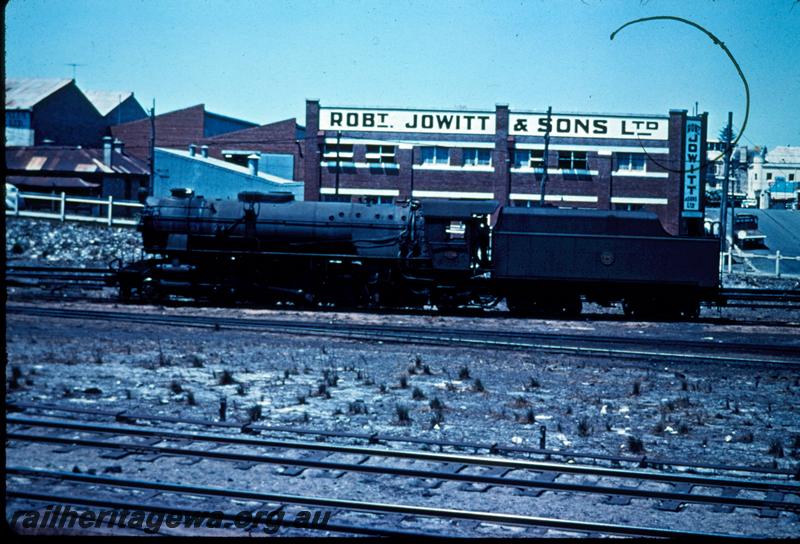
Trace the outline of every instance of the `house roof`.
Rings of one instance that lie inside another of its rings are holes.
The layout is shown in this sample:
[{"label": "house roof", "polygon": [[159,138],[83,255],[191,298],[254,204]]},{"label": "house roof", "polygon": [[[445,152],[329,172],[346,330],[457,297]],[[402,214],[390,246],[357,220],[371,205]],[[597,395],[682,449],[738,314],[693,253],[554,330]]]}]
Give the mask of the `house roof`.
[{"label": "house roof", "polygon": [[60,146],[31,146],[27,147],[6,147],[6,163],[8,169],[18,172],[63,172],[149,175],[149,170],[145,162],[118,151],[113,151],[112,166],[103,163],[104,154],[103,149]]},{"label": "house roof", "polygon": [[800,164],[800,147],[794,146],[777,146],[766,153],[766,162],[776,164],[784,163],[787,164]]},{"label": "house roof", "polygon": [[74,81],[71,79],[7,79],[5,83],[6,97],[5,103],[6,109],[30,109],[50,95]]},{"label": "house roof", "polygon": [[133,92],[129,91],[84,91],[84,94],[99,112],[102,116],[106,116],[124,101],[133,96]]},{"label": "house roof", "polygon": [[[233,172],[244,175],[250,175],[249,168],[238,165],[222,160],[210,157],[203,157],[198,154],[192,156],[189,151],[161,148],[155,148],[160,152],[168,153],[189,159],[201,161],[207,164]],[[275,183],[291,183],[298,184],[300,182],[259,171],[256,177]]]}]

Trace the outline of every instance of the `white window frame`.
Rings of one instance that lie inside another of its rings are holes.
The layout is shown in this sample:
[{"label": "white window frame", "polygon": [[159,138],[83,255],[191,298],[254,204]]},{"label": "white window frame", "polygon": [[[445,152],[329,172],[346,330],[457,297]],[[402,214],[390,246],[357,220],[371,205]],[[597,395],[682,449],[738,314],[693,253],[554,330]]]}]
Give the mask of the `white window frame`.
[{"label": "white window frame", "polygon": [[[558,161],[557,166],[559,170],[565,171],[584,172],[588,172],[588,152],[584,151],[568,150],[560,150],[558,153]],[[562,161],[562,154],[569,154],[569,158],[570,168],[562,168]],[[584,168],[575,168],[574,166],[576,161],[575,154],[580,154],[584,157],[577,159],[585,163]]]},{"label": "white window frame", "polygon": [[[450,155],[449,148],[442,146],[424,146],[420,148],[420,156],[422,160],[422,165],[450,165]],[[433,150],[432,160],[426,160],[425,154],[426,150]],[[443,160],[438,156],[441,149],[446,155],[446,161]]]},{"label": "white window frame", "polygon": [[367,144],[366,147],[366,155],[365,155],[367,163],[376,164],[391,164],[395,163],[395,153],[396,147],[395,145],[381,144]]},{"label": "white window frame", "polygon": [[[629,152],[617,153],[617,171],[632,172],[647,172],[647,164],[646,155],[642,153]],[[641,157],[642,161],[642,168],[633,168],[633,160],[634,156]],[[623,158],[627,159],[623,164]]]},{"label": "white window frame", "polygon": [[342,143],[337,146],[337,144],[325,142],[323,149],[323,161],[332,162],[352,162],[354,157],[353,144],[348,144]]},{"label": "white window frame", "polygon": [[[492,166],[492,155],[491,150],[479,148],[463,148],[463,165],[466,167],[488,167]],[[480,157],[481,153],[485,153],[488,157],[488,162],[481,162]]]}]

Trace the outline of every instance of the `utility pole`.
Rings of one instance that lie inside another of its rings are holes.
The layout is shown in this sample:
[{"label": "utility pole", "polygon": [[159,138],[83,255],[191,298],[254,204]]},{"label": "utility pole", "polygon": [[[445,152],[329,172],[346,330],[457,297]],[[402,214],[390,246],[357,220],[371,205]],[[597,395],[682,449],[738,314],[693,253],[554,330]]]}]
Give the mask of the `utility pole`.
[{"label": "utility pole", "polygon": [[724,175],[723,188],[720,209],[720,238],[721,250],[724,254],[727,250],[727,212],[730,168],[732,127],[732,112],[728,112],[728,121],[725,141],[724,166]]},{"label": "utility pole", "polygon": [[337,201],[339,200],[339,184],[341,164],[340,149],[341,131],[337,131],[337,143],[336,147],[337,149],[336,153],[337,159],[336,165],[337,165],[335,177],[335,195],[334,200]]},{"label": "utility pole", "polygon": [[540,205],[542,208],[545,204],[546,185],[548,180],[548,172],[547,163],[550,137],[551,127],[551,121],[552,107],[548,106],[547,116],[546,131],[544,137],[543,164],[543,174],[541,188]]},{"label": "utility pole", "polygon": [[155,170],[155,141],[156,137],[155,118],[155,100],[153,97],[152,107],[150,111],[150,150],[150,182],[149,193],[152,197],[154,192]]}]

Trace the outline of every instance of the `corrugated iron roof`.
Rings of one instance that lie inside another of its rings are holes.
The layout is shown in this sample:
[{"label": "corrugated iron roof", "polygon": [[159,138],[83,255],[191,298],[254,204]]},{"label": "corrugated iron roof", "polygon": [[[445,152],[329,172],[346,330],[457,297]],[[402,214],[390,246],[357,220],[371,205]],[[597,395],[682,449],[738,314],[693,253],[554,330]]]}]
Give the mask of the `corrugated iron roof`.
[{"label": "corrugated iron roof", "polygon": [[72,79],[7,79],[5,83],[6,97],[5,104],[7,109],[30,109],[43,100],[58,90],[72,82]]},{"label": "corrugated iron roof", "polygon": [[84,91],[84,94],[100,113],[103,117],[112,111],[120,104],[133,95],[133,92],[129,91]]},{"label": "corrugated iron roof", "polygon": [[149,170],[145,162],[114,150],[111,167],[103,162],[104,154],[103,149],[57,146],[31,146],[29,147],[6,147],[6,163],[9,170],[23,171],[64,172],[107,173],[142,175],[149,175]]}]

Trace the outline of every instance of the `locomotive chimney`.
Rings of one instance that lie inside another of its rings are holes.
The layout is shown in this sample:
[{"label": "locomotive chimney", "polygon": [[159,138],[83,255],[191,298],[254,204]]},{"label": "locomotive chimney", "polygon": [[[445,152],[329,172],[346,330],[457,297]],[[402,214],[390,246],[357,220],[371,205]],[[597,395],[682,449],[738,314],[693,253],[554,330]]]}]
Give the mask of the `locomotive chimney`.
[{"label": "locomotive chimney", "polygon": [[196,150],[197,146],[194,144],[190,144],[189,147],[189,152],[191,157],[194,157],[196,154]]},{"label": "locomotive chimney", "polygon": [[103,161],[106,165],[111,166],[112,164],[112,138],[109,136],[105,136],[103,139]]},{"label": "locomotive chimney", "polygon": [[124,153],[124,143],[120,140],[116,138],[115,137],[112,146],[114,151],[120,153]]},{"label": "locomotive chimney", "polygon": [[204,158],[208,158],[208,146],[206,145],[202,145],[200,148],[201,156]]},{"label": "locomotive chimney", "polygon": [[254,176],[258,176],[258,168],[259,156],[255,153],[247,156],[249,171],[250,175]]}]

